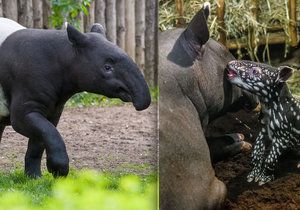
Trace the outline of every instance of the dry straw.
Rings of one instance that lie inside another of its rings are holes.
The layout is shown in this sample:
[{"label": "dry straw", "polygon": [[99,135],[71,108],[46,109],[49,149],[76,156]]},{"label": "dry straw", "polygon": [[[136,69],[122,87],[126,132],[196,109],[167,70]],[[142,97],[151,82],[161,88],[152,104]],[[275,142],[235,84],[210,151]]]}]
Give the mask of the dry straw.
[{"label": "dry straw", "polygon": [[[243,56],[241,52],[241,46],[245,47],[252,60],[256,60],[259,61],[256,55],[258,46],[262,38],[265,39],[264,61],[270,60],[269,44],[269,37],[271,33],[278,32],[283,32],[285,36],[285,54],[288,52],[290,40],[290,36],[288,27],[290,22],[288,8],[288,0],[263,0],[259,1],[251,0],[225,0],[225,6],[226,4],[224,20],[226,28],[225,29],[227,36],[227,40],[234,42],[237,47],[239,53],[239,57]],[[184,0],[184,16],[180,17],[176,11],[175,0],[160,0],[159,3],[160,8],[159,13],[159,26],[162,31],[175,27],[179,19],[182,18],[188,23],[191,19],[202,6],[205,1],[203,0]],[[210,28],[211,36],[215,39],[219,40],[220,36],[218,30],[220,30],[220,26],[217,20],[217,16],[216,14],[218,1],[211,1],[211,14],[208,23]],[[256,7],[257,15],[253,14],[254,7]]]}]

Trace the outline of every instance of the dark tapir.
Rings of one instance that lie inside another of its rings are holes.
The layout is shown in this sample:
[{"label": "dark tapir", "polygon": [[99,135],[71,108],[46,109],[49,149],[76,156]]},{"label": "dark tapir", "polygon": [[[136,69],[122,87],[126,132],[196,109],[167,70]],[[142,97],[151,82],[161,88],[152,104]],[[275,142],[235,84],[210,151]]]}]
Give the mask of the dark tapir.
[{"label": "dark tapir", "polygon": [[151,101],[148,87],[138,67],[124,51],[106,39],[103,28],[100,24],[93,25],[90,33],[81,33],[70,25],[67,26],[67,30],[49,30],[27,29],[10,20],[0,18],[0,31],[6,31],[3,27],[9,31],[0,46],[0,94],[1,98],[0,108],[1,114],[0,129],[2,134],[5,126],[10,124],[19,133],[29,138],[28,147],[25,159],[25,171],[27,175],[34,177],[41,176],[40,166],[42,154],[46,149],[47,159],[47,169],[55,176],[64,176],[68,174],[69,168],[69,161],[64,142],[56,127],[64,107],[65,102],[74,94],[82,91],[86,91],[120,99],[127,102],[131,101],[137,110],[147,109]]},{"label": "dark tapir", "polygon": [[[215,177],[215,173],[211,163],[209,148],[204,133],[207,125],[214,119],[232,109],[232,105],[237,104],[236,102],[243,97],[242,91],[238,88],[231,85],[224,76],[226,64],[234,58],[224,46],[209,38],[209,31],[206,23],[209,13],[209,5],[207,2],[202,9],[196,14],[186,29],[174,29],[162,33],[159,40],[160,52],[159,80],[160,90],[160,101],[159,105],[160,115],[159,133],[160,141],[159,175],[160,179],[160,209],[165,210],[180,210],[184,209],[188,210],[211,209],[220,208],[226,195],[226,186]],[[254,108],[257,104],[257,99],[251,95],[246,95]]]}]

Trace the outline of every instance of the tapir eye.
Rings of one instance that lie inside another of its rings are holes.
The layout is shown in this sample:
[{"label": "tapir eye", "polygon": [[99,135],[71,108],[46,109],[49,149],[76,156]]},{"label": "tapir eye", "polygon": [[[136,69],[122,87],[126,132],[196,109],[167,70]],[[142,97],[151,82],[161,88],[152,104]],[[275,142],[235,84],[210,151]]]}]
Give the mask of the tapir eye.
[{"label": "tapir eye", "polygon": [[253,67],[252,70],[252,74],[255,75],[260,74],[261,73],[261,69],[256,67]]},{"label": "tapir eye", "polygon": [[113,70],[112,66],[108,65],[110,64],[105,64],[104,67],[105,70],[108,71],[112,71]]}]

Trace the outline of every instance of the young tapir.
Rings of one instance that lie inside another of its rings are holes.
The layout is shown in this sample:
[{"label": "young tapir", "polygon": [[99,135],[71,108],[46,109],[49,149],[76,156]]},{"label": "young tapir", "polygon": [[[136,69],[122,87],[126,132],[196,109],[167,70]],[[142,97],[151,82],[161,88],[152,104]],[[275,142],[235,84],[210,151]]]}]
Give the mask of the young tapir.
[{"label": "young tapir", "polygon": [[[264,108],[262,121],[263,127],[256,140],[252,156],[252,162],[254,167],[247,177],[248,181],[250,182],[254,181],[261,185],[274,179],[274,170],[280,156],[285,150],[300,147],[300,101],[293,97],[287,87],[286,80],[292,75],[293,71],[290,67],[284,66],[277,68],[264,64],[248,61],[230,61],[227,67],[228,71],[227,76],[229,81],[234,84],[259,96]],[[266,149],[266,140],[271,140],[271,149],[267,154]],[[268,157],[264,157],[266,153]]]},{"label": "young tapir", "polygon": [[[226,188],[223,182],[219,181],[215,176],[210,157],[210,153],[205,133],[208,123],[230,110],[237,101],[242,98],[244,92],[229,83],[224,76],[226,64],[234,58],[226,48],[217,42],[209,38],[209,33],[206,21],[209,14],[209,3],[205,3],[203,8],[196,14],[186,29],[175,29],[164,32],[160,35],[159,44],[160,49],[159,60],[160,112],[159,122],[160,152],[159,160],[160,194],[160,210],[180,210],[185,209],[192,210],[220,208],[226,196]],[[247,96],[254,108],[257,104],[257,98],[248,93]],[[241,151],[241,144],[236,145]]]},{"label": "young tapir", "polygon": [[26,29],[13,21],[0,17],[0,35],[2,42],[0,48],[0,134],[4,131],[5,126],[10,124],[19,133],[29,138],[28,147],[25,158],[25,173],[32,177],[42,176],[40,167],[42,154],[46,149],[47,159],[47,169],[55,176],[67,176],[69,169],[69,160],[64,142],[56,127],[64,107],[65,102],[75,93],[86,91],[120,99],[127,102],[131,101],[137,110],[147,109],[151,101],[148,87],[138,67],[124,51],[106,39],[103,28],[100,24],[94,24],[90,33],[81,33],[71,26],[67,24],[67,30],[50,30]]}]

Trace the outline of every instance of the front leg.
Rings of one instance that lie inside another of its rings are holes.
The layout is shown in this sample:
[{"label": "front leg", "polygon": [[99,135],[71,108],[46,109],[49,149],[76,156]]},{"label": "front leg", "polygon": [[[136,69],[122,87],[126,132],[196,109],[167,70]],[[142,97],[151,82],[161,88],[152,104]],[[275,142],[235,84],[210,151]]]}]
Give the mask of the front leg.
[{"label": "front leg", "polygon": [[[47,167],[49,171],[55,176],[67,176],[69,169],[69,161],[65,145],[62,138],[54,125],[50,122],[41,114],[37,112],[31,112],[26,114],[23,112],[13,112],[12,110],[11,119],[12,125],[15,130],[19,133],[31,139],[33,145],[33,139],[40,140],[41,145],[44,144],[46,150],[47,158]],[[34,172],[38,170],[35,165]],[[30,154],[34,153],[29,151],[29,155]]]},{"label": "front leg", "polygon": [[32,178],[36,178],[41,177],[41,160],[45,147],[44,143],[41,140],[33,138],[30,138],[28,142],[28,146],[25,157],[25,174],[30,177]]},{"label": "front leg", "polygon": [[259,185],[262,185],[266,183],[274,180],[274,171],[275,167],[278,162],[279,157],[282,153],[282,150],[285,148],[280,140],[281,139],[274,138],[273,142],[272,143],[271,149],[267,157],[264,162],[263,169],[262,167],[262,172],[259,177]]},{"label": "front leg", "polygon": [[[43,153],[45,149],[45,145],[42,141],[38,139],[30,138],[28,142],[28,147],[26,152],[25,161],[25,174],[29,176],[29,177],[36,178],[41,177],[41,161]],[[58,123],[63,110],[63,105],[56,109],[56,112],[49,119],[50,122],[56,127]]]},{"label": "front leg", "polygon": [[253,180],[257,181],[257,178],[261,172],[261,168],[263,161],[265,149],[265,144],[264,139],[265,139],[267,135],[267,131],[265,127],[264,126],[258,135],[257,138],[255,142],[254,148],[252,154],[252,163],[254,166],[250,173],[248,174],[247,179],[248,182],[252,182]]}]

